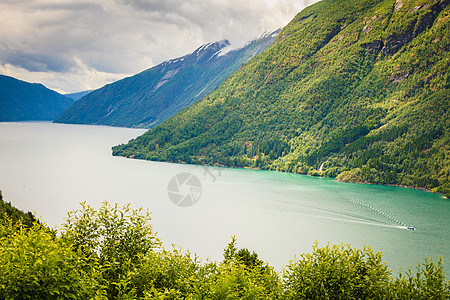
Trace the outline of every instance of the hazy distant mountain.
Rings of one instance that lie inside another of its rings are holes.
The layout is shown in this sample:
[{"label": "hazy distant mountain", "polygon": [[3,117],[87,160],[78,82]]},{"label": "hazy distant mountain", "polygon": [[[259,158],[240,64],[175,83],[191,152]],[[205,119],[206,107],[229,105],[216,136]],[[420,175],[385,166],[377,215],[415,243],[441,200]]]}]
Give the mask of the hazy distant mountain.
[{"label": "hazy distant mountain", "polygon": [[347,181],[393,184],[424,188],[450,195],[450,33],[450,0],[396,0],[323,0],[303,10],[282,30],[277,39],[268,49],[245,64],[214,91],[192,106],[127,144],[115,147],[112,154],[144,159],[258,168],[330,176]]},{"label": "hazy distant mountain", "polygon": [[68,97],[76,101],[80,99],[89,93],[93,91],[91,90],[86,90],[88,91],[84,91],[75,93],[64,94],[64,96]]},{"label": "hazy distant mountain", "polygon": [[53,120],[57,117],[69,106],[75,101],[37,83],[30,83],[13,78],[8,76],[0,75],[0,121],[42,120]]},{"label": "hazy distant mountain", "polygon": [[66,110],[55,122],[62,123],[93,124],[133,127],[152,127],[162,122],[179,111],[197,101],[210,92],[248,60],[268,47],[276,38],[279,31],[275,31],[251,42],[241,49],[231,50],[231,46],[227,40],[206,44],[200,47],[192,53],[185,56],[167,61],[136,75],[105,86],[86,95]]}]

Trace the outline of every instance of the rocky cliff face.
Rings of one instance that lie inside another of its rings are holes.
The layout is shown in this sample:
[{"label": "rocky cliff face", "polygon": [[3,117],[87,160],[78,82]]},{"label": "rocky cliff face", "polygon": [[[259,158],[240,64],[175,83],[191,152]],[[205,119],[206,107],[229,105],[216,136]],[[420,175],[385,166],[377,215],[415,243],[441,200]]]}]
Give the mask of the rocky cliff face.
[{"label": "rocky cliff face", "polygon": [[[383,45],[380,52],[381,56],[392,55],[399,51],[402,47],[410,42],[421,33],[430,28],[439,14],[443,11],[450,1],[448,0],[440,0],[438,1],[415,5],[412,9],[409,9],[408,13],[414,13],[420,11],[425,12],[418,18],[409,23],[405,31],[393,34],[385,38],[385,41],[379,41]],[[400,11],[406,0],[397,0],[394,8],[394,12]]]}]

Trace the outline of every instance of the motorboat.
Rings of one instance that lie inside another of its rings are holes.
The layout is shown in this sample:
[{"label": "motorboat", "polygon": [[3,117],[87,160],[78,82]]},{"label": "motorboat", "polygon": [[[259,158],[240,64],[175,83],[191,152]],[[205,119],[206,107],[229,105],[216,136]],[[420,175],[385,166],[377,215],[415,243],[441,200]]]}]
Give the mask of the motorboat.
[{"label": "motorboat", "polygon": [[409,231],[410,230],[414,231],[415,229],[416,228],[411,225],[410,225],[406,227]]}]

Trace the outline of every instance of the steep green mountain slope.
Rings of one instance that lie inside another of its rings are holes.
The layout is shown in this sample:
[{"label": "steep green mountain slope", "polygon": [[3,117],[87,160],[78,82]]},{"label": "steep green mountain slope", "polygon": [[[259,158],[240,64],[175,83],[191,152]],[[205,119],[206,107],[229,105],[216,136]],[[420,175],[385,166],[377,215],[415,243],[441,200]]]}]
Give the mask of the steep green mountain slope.
[{"label": "steep green mountain slope", "polygon": [[233,51],[228,51],[230,44],[226,40],[214,43],[210,43],[202,46],[192,53],[177,59],[170,60],[136,75],[105,86],[90,93],[75,103],[62,114],[55,122],[64,123],[99,124],[106,125],[149,128],[161,123],[169,117],[202,98],[214,89],[227,77],[238,69],[240,65],[265,49],[275,40],[278,31],[264,36],[251,42],[244,47]]},{"label": "steep green mountain slope", "polygon": [[57,117],[68,107],[75,101],[47,88],[40,84],[25,82],[8,76],[0,75],[0,121],[42,120],[53,120]]},{"label": "steep green mountain slope", "polygon": [[142,136],[125,144],[113,148],[113,154],[143,159],[257,168],[331,176],[348,181],[404,185],[430,189],[450,195],[449,175],[450,171],[449,81],[450,13],[447,0],[323,0],[303,10],[282,31],[273,45],[243,66],[211,94]]}]

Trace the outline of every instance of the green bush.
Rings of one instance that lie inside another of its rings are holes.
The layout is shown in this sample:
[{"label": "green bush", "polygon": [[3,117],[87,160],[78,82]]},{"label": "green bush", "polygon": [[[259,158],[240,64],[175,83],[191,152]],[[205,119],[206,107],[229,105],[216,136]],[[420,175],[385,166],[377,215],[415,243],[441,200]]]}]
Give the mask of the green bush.
[{"label": "green bush", "polygon": [[299,258],[288,265],[284,273],[283,280],[284,286],[283,297],[286,299],[385,299],[387,294],[390,272],[386,264],[382,263],[382,257],[381,253],[375,253],[369,247],[364,247],[363,250],[351,248],[349,245],[330,245],[320,248],[316,244],[313,248],[313,253],[302,254]]},{"label": "green bush", "polygon": [[187,295],[192,294],[196,285],[204,279],[204,275],[202,275],[202,267],[195,257],[193,259],[190,254],[175,249],[171,251],[166,250],[149,252],[138,264],[136,264],[130,274],[130,285],[134,287],[136,293],[136,297],[142,297],[145,299],[154,297],[170,298],[170,295]]},{"label": "green bush", "polygon": [[23,226],[20,222],[14,223],[10,218],[0,219],[0,230],[2,234],[0,238],[0,299],[86,299],[94,296],[95,287],[95,281],[91,280],[93,273],[91,267],[86,269],[86,263],[83,256],[76,252],[71,245],[56,237],[41,225],[35,222],[31,228]]},{"label": "green bush", "polygon": [[72,244],[84,254],[86,258],[90,259],[98,265],[101,275],[98,279],[108,298],[121,296],[121,294],[135,291],[135,287],[129,284],[131,273],[151,251],[160,248],[160,242],[153,232],[150,222],[151,218],[149,212],[143,212],[142,209],[136,210],[130,209],[129,205],[120,208],[116,203],[113,207],[106,202],[97,210],[82,202],[82,209],[68,213],[67,221],[63,226],[62,238],[67,242]]},{"label": "green bush", "polygon": [[401,274],[393,280],[389,293],[389,299],[433,299],[437,300],[450,299],[450,282],[446,282],[444,273],[442,260],[440,257],[436,265],[431,258],[425,258],[425,263],[417,265],[417,271],[415,274],[410,270],[404,274]]},{"label": "green bush", "polygon": [[261,272],[261,270],[250,268],[243,264],[219,264],[213,268],[211,273],[207,276],[206,281],[199,282],[197,286],[196,291],[193,295],[193,299],[277,299],[280,289],[280,283],[278,275],[272,268],[268,268]]},{"label": "green bush", "polygon": [[352,248],[348,245],[329,245],[319,248],[316,242],[311,253],[303,254],[287,266],[282,274],[277,273],[271,266],[259,259],[256,252],[237,248],[234,236],[225,249],[223,262],[202,262],[190,253],[177,250],[165,250],[153,232],[148,212],[130,209],[128,205],[122,208],[105,203],[98,211],[82,203],[82,210],[71,212],[60,235],[35,222],[30,228],[7,217],[0,219],[0,299],[226,299],[450,299],[450,287],[445,278],[441,258],[436,264],[429,258],[417,267],[417,273],[411,270],[396,277],[392,277],[387,265],[382,262],[382,255],[365,246],[362,250]]}]

